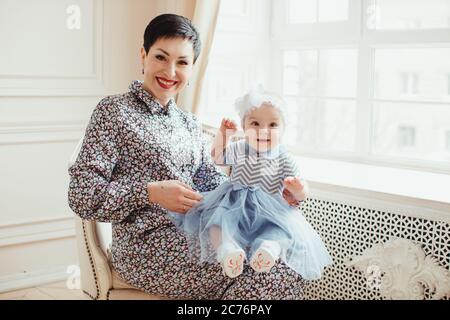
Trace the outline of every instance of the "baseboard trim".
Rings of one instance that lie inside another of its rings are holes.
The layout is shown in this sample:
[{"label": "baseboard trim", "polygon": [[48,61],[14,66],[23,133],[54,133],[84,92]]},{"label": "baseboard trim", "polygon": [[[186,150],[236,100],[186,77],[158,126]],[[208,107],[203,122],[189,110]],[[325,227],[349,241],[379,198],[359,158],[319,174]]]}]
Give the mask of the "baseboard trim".
[{"label": "baseboard trim", "polygon": [[0,277],[0,293],[18,290],[48,284],[50,283],[63,281],[74,275],[69,272],[69,266],[61,266],[57,267],[40,271],[36,271],[27,273],[22,273]]}]

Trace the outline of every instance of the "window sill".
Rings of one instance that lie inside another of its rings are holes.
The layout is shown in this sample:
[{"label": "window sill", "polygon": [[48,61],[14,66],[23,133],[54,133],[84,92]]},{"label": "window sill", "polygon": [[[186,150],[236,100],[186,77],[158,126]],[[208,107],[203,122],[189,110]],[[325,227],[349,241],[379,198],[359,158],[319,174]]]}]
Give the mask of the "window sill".
[{"label": "window sill", "polygon": [[393,168],[354,163],[334,160],[330,160],[294,155],[306,180],[310,182],[312,187],[316,184],[322,184],[332,186],[343,187],[386,194],[438,202],[445,204],[450,204],[450,175],[416,171],[412,170]]}]

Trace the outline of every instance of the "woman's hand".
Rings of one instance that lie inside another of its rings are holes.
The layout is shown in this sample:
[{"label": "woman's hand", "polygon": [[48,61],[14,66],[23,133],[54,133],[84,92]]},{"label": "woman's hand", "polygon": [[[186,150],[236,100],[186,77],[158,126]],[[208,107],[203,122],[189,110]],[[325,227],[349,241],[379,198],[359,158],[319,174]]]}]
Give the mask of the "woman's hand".
[{"label": "woman's hand", "polygon": [[299,205],[299,201],[292,195],[292,193],[285,188],[284,188],[282,193],[283,197],[288,203],[291,206],[295,206],[295,207]]},{"label": "woman's hand", "polygon": [[180,213],[186,213],[202,199],[202,195],[192,189],[189,185],[177,180],[166,180],[164,181],[160,181],[148,183],[147,188],[149,196],[149,201],[155,203],[168,210]]},{"label": "woman's hand", "polygon": [[286,177],[283,182],[285,189],[284,191],[283,189],[283,194],[284,198],[288,201],[289,204],[294,203],[297,201],[304,201],[306,198],[308,191],[308,187],[306,181],[303,180],[298,177]]},{"label": "woman's hand", "polygon": [[219,129],[224,136],[225,134],[227,138],[228,137],[234,135],[237,131],[238,126],[237,125],[234,121],[228,118],[223,118]]}]

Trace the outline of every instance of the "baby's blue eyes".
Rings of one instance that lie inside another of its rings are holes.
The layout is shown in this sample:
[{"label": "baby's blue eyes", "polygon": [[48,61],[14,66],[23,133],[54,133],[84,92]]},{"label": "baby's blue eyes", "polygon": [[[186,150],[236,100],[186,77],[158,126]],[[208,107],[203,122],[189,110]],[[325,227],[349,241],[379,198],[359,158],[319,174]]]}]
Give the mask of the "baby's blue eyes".
[{"label": "baby's blue eyes", "polygon": [[[250,124],[250,125],[255,126],[259,126],[259,123],[255,121],[252,121]],[[270,126],[271,127],[273,128],[278,127],[278,123],[271,123]]]}]

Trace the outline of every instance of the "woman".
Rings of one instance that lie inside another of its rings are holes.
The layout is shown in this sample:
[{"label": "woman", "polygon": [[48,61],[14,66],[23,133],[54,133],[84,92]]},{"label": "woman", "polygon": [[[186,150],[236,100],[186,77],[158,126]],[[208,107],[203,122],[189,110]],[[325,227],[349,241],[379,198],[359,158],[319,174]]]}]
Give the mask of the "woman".
[{"label": "woman", "polygon": [[218,264],[197,265],[190,260],[185,238],[176,229],[167,215],[168,210],[184,213],[201,200],[200,192],[213,190],[228,178],[213,163],[202,136],[201,128],[195,116],[178,108],[173,99],[187,84],[195,62],[200,53],[200,42],[198,33],[189,20],[181,16],[166,13],[153,19],[146,28],[141,53],[144,81],[132,81],[129,92],[103,98],[93,112],[77,161],[70,169],[69,204],[73,211],[82,218],[104,222],[111,222],[113,234],[112,251],[113,267],[128,283],[147,292],[172,298],[199,299],[294,299],[302,297],[304,284],[303,279],[280,262],[271,274],[256,274],[249,268],[244,271],[243,275],[235,279],[224,278]]}]

